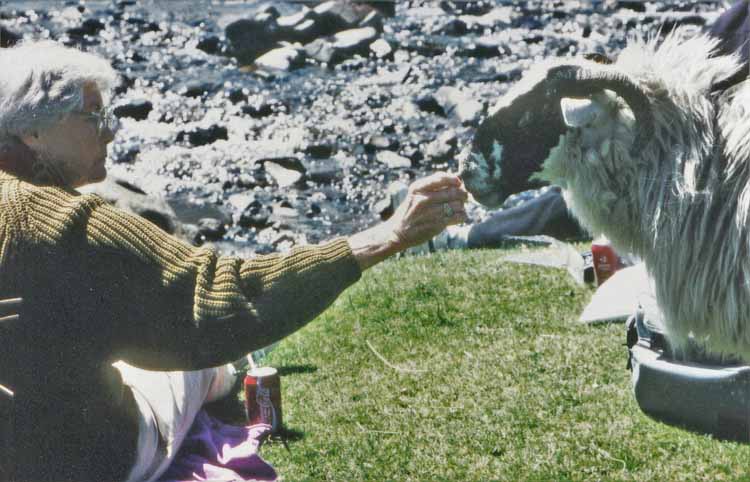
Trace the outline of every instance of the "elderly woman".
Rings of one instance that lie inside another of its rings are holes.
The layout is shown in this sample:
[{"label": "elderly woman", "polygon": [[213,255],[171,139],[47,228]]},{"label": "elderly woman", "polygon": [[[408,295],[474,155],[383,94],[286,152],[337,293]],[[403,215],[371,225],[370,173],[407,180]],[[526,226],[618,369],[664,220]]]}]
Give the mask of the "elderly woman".
[{"label": "elderly woman", "polygon": [[441,173],[413,182],[405,201],[387,222],[347,238],[247,260],[218,256],[212,249],[187,246],[141,218],[113,209],[96,196],[79,194],[74,188],[104,179],[106,150],[115,135],[116,122],[104,107],[116,75],[104,59],[44,41],[0,51],[0,129],[0,298],[24,297],[35,301],[22,305],[20,319],[10,319],[0,325],[0,380],[14,392],[13,454],[0,455],[0,465],[14,460],[16,480],[92,481],[155,480],[167,468],[202,402],[225,394],[232,378],[224,364],[294,332],[318,315],[367,268],[408,247],[425,242],[448,225],[463,222],[466,193],[457,177]]}]

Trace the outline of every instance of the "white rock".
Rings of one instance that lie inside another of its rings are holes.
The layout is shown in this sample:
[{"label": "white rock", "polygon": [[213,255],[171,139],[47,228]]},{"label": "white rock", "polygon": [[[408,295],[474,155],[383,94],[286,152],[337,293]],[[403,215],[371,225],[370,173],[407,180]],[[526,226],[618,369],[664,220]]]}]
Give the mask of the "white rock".
[{"label": "white rock", "polygon": [[267,173],[272,176],[279,186],[280,187],[288,187],[300,181],[303,176],[303,173],[293,169],[289,169],[271,161],[265,161],[264,166]]},{"label": "white rock", "polygon": [[352,29],[337,33],[334,37],[333,47],[337,49],[345,49],[352,48],[363,43],[368,42],[377,37],[377,31],[372,27],[366,27],[364,28]]},{"label": "white rock", "polygon": [[370,45],[370,50],[375,54],[377,58],[383,58],[387,56],[393,52],[391,45],[385,40],[381,38],[377,40]]},{"label": "white rock", "polygon": [[400,168],[406,168],[411,167],[411,162],[408,158],[401,156],[395,152],[385,150],[387,151],[381,151],[376,154],[376,160],[384,164],[393,169]]},{"label": "white rock", "polygon": [[481,102],[474,100],[457,88],[448,86],[443,86],[435,93],[435,98],[447,114],[457,117],[463,124],[468,124],[473,122],[478,119],[483,110],[483,105]]},{"label": "white rock", "polygon": [[270,51],[255,60],[255,64],[259,67],[269,70],[288,71],[292,66],[300,61],[302,54],[298,49],[292,46],[285,46]]}]

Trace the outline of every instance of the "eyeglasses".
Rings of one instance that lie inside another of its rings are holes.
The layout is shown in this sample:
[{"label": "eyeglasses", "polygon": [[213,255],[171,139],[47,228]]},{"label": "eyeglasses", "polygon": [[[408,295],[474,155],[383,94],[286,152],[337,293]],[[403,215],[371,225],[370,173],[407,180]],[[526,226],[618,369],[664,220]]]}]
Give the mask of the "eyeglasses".
[{"label": "eyeglasses", "polygon": [[97,132],[100,136],[105,132],[110,133],[113,135],[117,132],[120,126],[120,122],[109,107],[105,107],[95,112],[82,112],[79,114],[96,122]]}]

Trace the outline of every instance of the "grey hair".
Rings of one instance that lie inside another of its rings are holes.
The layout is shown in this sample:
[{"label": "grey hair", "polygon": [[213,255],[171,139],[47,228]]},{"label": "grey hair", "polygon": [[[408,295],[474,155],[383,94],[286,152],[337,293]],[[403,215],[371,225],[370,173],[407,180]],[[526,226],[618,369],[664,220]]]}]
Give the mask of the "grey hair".
[{"label": "grey hair", "polygon": [[94,84],[102,95],[104,102],[108,102],[113,87],[117,79],[117,74],[108,62],[100,56],[64,46],[52,41],[28,41],[11,48],[0,49],[0,147],[16,142],[19,137],[41,130],[57,122],[70,113],[83,108],[83,89],[85,85]]}]

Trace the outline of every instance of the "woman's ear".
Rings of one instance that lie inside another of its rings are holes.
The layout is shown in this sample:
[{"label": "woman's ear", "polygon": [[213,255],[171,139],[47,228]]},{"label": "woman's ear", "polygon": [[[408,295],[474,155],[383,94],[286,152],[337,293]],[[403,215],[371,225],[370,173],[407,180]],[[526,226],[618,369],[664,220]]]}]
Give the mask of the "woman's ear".
[{"label": "woman's ear", "polygon": [[22,138],[16,138],[12,141],[4,144],[0,150],[0,169],[18,176],[22,178],[31,179],[32,167],[36,158],[33,148],[26,143]]},{"label": "woman's ear", "polygon": [[34,149],[34,147],[38,145],[40,140],[40,136],[38,132],[34,131],[34,132],[19,137],[20,142],[27,146],[29,148]]}]

